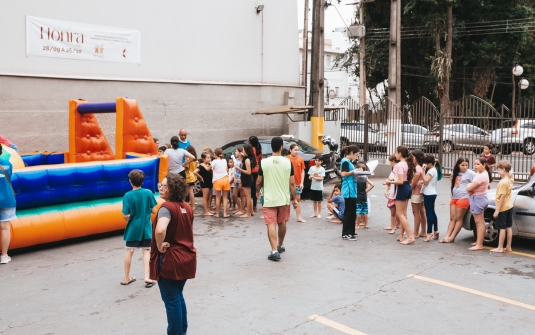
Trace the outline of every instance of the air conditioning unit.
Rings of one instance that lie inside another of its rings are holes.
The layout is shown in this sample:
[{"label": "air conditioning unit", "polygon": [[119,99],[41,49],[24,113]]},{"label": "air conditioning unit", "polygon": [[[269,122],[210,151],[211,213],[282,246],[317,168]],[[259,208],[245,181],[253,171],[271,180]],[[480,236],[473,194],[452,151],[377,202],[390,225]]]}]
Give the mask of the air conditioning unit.
[{"label": "air conditioning unit", "polygon": [[364,25],[360,25],[354,24],[350,26],[349,27],[349,34],[348,34],[350,38],[361,38],[365,37],[365,27]]}]

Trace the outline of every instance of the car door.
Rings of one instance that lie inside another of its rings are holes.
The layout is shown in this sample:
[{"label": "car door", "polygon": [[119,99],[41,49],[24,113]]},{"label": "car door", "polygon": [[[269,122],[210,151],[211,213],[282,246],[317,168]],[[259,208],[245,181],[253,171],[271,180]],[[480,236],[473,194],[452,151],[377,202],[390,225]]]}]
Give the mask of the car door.
[{"label": "car door", "polygon": [[466,125],[467,135],[467,144],[472,148],[481,148],[486,144],[490,143],[490,134],[488,133],[482,129],[476,126],[470,125]]},{"label": "car door", "polygon": [[446,141],[451,141],[454,145],[454,146],[458,148],[462,148],[466,147],[466,145],[465,140],[466,142],[465,136],[463,136],[464,128],[462,124],[452,124],[447,127],[445,126],[445,130],[443,136],[443,140]]},{"label": "car door", "polygon": [[413,142],[414,148],[421,148],[423,147],[424,139],[425,134],[427,133],[427,129],[421,126],[417,125],[413,125]]},{"label": "car door", "polygon": [[516,225],[516,230],[520,233],[535,234],[535,204],[534,191],[535,182],[532,181],[524,186],[518,193],[518,194],[514,200],[513,207],[513,217],[514,223],[513,230]]},{"label": "car door", "polygon": [[413,148],[412,138],[411,138],[413,126],[409,124],[402,124],[402,144],[408,147],[409,148]]}]

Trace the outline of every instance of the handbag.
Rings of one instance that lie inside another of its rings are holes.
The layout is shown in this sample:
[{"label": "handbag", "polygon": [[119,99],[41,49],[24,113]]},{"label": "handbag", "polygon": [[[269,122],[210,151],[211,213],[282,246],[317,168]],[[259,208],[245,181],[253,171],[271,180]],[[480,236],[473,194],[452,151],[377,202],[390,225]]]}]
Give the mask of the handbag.
[{"label": "handbag", "polygon": [[16,200],[16,195],[15,191],[13,187],[9,176],[2,166],[0,166],[0,169],[5,176],[13,192],[13,195]]}]

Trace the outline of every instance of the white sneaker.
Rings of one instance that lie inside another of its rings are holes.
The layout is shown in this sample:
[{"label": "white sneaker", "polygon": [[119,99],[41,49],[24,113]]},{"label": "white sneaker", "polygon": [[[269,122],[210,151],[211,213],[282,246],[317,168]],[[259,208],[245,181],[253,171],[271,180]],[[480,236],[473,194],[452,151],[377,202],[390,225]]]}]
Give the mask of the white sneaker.
[{"label": "white sneaker", "polygon": [[10,257],[6,255],[7,256],[0,256],[0,264],[6,264],[11,261],[11,258]]}]

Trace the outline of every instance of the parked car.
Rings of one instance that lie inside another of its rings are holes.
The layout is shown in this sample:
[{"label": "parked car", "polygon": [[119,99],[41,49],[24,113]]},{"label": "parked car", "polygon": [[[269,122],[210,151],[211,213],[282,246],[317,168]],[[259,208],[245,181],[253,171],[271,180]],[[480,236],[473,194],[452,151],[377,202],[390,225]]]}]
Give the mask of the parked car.
[{"label": "parked car", "polygon": [[[323,157],[323,162],[322,166],[325,168],[326,174],[324,181],[328,181],[337,177],[335,170],[334,171],[335,163],[334,152],[324,151],[314,147],[306,142],[293,138],[293,136],[286,137],[282,136],[284,140],[282,156],[288,155],[290,145],[294,143],[298,145],[300,150],[298,155],[302,157],[305,163],[305,172],[307,175],[309,167],[315,165],[315,156],[320,153]],[[223,152],[228,161],[235,152],[236,148],[242,146],[248,142],[246,138],[245,140],[237,140],[222,146]],[[272,156],[271,142],[272,136],[258,136],[259,142],[262,148],[263,157],[266,158]],[[305,175],[304,184],[304,189],[310,189],[311,181]]]},{"label": "parked car", "polygon": [[[340,141],[342,147],[349,145],[354,144],[362,148],[364,147],[365,139],[365,127],[364,123],[360,122],[345,122],[341,124]],[[379,132],[368,125],[368,143],[373,147],[379,146],[380,144],[378,141]]]},{"label": "parked car", "polygon": [[488,132],[476,126],[468,124],[450,124],[444,126],[442,130],[443,134],[442,143],[439,144],[440,133],[438,125],[424,135],[424,149],[432,152],[437,151],[440,144],[444,153],[449,153],[454,150],[464,149],[465,150],[471,150],[478,154],[482,152],[482,146],[491,142],[491,134]]},{"label": "parked car", "polygon": [[[401,135],[401,144],[411,149],[424,149],[424,135],[428,133],[427,129],[421,126],[412,124],[402,124]],[[388,132],[385,127],[378,132],[377,139],[377,145],[382,149],[386,147],[388,142]]]},{"label": "parked car", "polygon": [[402,143],[410,149],[420,149],[424,147],[424,135],[428,133],[427,129],[421,126],[412,124],[402,124]]},{"label": "parked car", "polygon": [[[520,186],[514,186],[511,197],[513,204],[512,214],[513,216],[513,224],[512,226],[513,236],[535,238],[535,176],[533,173],[535,170],[535,165],[532,169],[532,175],[529,182]],[[489,200],[489,205],[484,214],[486,231],[485,229],[484,245],[495,245],[499,236],[499,230],[495,228],[493,214],[495,210],[495,190],[487,192]],[[476,226],[471,212],[468,210],[464,218],[463,227],[464,229],[473,231],[474,236],[477,236]]]},{"label": "parked car", "polygon": [[491,132],[491,141],[502,154],[509,154],[513,151],[521,151],[527,155],[533,155],[535,152],[535,120],[525,119],[521,119],[517,120],[506,120],[502,122],[502,127]]}]

